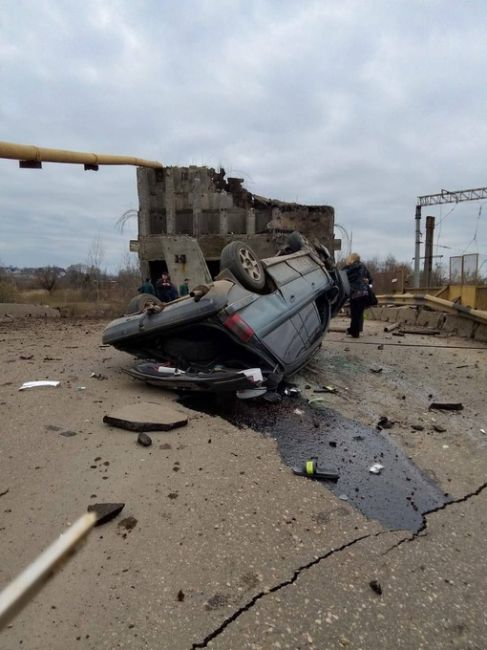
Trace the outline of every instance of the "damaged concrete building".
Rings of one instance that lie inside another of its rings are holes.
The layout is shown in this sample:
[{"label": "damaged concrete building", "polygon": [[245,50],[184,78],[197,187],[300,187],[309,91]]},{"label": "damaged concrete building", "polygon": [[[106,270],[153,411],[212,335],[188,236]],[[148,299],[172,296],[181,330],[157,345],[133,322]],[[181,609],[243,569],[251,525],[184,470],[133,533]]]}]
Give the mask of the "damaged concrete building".
[{"label": "damaged concrete building", "polygon": [[317,239],[331,251],[340,249],[340,240],[334,239],[334,208],[324,205],[309,206],[284,202],[259,196],[245,189],[242,178],[226,177],[225,171],[201,166],[169,167],[159,169],[137,168],[137,180],[139,201],[138,222],[138,239],[131,243],[131,250],[138,252],[142,272],[154,280],[165,270],[169,272],[174,283],[178,285],[188,276],[193,284],[211,279],[207,275],[202,278],[201,251],[212,278],[218,274],[221,249],[231,241],[237,239],[247,242],[260,257],[272,257],[283,243],[287,233],[297,230],[310,239]]}]

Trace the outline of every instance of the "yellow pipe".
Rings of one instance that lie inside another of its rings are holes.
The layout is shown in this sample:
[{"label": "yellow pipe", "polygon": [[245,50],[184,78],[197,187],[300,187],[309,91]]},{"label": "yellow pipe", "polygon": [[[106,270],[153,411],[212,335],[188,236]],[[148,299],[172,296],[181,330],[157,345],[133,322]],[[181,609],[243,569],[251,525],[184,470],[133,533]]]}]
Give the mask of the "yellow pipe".
[{"label": "yellow pipe", "polygon": [[32,145],[23,145],[5,142],[0,141],[0,158],[10,159],[23,161],[52,162],[74,164],[99,165],[130,165],[153,168],[162,168],[162,162],[146,160],[130,156],[108,155],[55,149],[51,148],[42,148]]}]

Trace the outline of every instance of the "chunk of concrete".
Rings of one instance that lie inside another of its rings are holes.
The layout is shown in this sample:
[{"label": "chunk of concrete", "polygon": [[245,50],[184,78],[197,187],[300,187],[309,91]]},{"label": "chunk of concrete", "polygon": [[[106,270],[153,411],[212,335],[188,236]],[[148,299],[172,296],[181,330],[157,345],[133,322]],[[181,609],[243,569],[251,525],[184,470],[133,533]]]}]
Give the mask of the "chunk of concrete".
[{"label": "chunk of concrete", "polygon": [[124,507],[125,503],[96,503],[88,506],[88,512],[94,512],[96,516],[96,521],[95,526],[101,525],[109,521],[118,515]]},{"label": "chunk of concrete", "polygon": [[187,425],[188,419],[185,415],[169,406],[147,402],[143,402],[137,404],[127,405],[104,416],[103,422],[107,424],[131,431],[165,431]]}]

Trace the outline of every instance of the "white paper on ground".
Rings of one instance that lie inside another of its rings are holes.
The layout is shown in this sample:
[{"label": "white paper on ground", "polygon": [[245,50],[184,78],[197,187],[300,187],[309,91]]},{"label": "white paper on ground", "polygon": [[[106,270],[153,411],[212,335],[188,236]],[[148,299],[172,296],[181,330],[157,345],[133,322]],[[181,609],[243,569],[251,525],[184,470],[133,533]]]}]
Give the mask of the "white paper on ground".
[{"label": "white paper on ground", "polygon": [[20,390],[28,389],[32,388],[41,387],[56,387],[60,385],[60,381],[48,380],[42,380],[38,381],[34,381],[24,382],[19,389]]}]

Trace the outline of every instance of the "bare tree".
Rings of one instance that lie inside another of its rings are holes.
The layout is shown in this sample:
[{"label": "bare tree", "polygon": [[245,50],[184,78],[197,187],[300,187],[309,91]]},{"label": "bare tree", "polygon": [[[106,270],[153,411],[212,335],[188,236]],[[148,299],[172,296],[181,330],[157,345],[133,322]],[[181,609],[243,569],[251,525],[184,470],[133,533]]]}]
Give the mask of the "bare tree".
[{"label": "bare tree", "polygon": [[37,269],[36,274],[35,274],[41,288],[46,289],[50,293],[54,289],[58,282],[58,279],[64,274],[64,270],[58,267],[52,266],[47,266]]},{"label": "bare tree", "polygon": [[105,258],[105,249],[99,233],[92,242],[87,257],[87,265],[89,274],[93,277],[99,279],[102,273],[101,267]]}]

